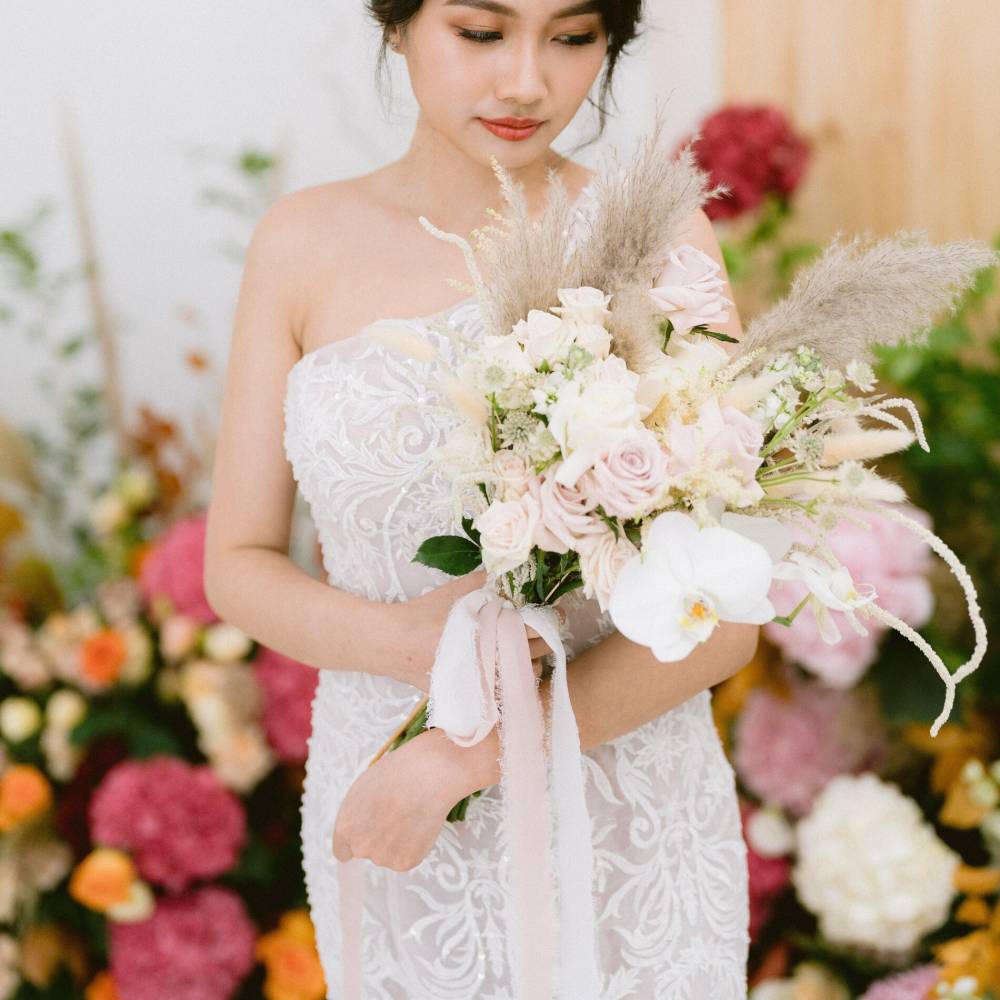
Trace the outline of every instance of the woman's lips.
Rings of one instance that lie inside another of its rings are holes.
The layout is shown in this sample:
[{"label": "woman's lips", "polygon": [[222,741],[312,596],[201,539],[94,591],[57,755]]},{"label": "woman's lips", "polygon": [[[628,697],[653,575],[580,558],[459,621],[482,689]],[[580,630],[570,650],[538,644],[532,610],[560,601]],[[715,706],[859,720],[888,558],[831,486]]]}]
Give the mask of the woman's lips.
[{"label": "woman's lips", "polygon": [[480,122],[490,131],[494,134],[504,139],[512,141],[518,141],[526,139],[532,136],[543,123],[542,122],[526,127],[514,127],[507,125],[498,124],[492,121],[480,118]]}]

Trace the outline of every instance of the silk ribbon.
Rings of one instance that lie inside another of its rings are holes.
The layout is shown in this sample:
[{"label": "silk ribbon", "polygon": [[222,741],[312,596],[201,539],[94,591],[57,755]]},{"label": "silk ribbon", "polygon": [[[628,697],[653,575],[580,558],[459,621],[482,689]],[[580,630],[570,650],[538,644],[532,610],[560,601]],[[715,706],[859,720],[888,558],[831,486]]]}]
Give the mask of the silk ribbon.
[{"label": "silk ribbon", "polygon": [[[462,596],[452,605],[439,641],[431,673],[427,726],[441,728],[457,746],[469,747],[481,742],[497,724],[501,747],[501,785],[510,862],[510,927],[517,1000],[599,1000],[591,825],[585,802],[583,765],[578,729],[569,697],[565,653],[553,607],[539,605],[518,606],[494,592],[491,584]],[[362,1000],[361,929],[363,886],[362,858],[338,863],[341,914],[343,995],[346,1000]],[[545,640],[555,657],[551,683],[550,737],[546,748],[544,721],[525,626],[531,627]],[[547,780],[550,775],[556,824],[554,850]],[[553,881],[553,852],[558,893],[558,912]]]}]

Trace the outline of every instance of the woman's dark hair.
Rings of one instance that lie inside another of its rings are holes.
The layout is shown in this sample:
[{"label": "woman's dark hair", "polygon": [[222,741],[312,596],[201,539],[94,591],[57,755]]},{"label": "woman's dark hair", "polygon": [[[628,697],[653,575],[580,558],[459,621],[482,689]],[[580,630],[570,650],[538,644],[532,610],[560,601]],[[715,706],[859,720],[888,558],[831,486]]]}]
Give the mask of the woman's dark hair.
[{"label": "woman's dark hair", "polygon": [[[609,112],[604,101],[609,97],[615,105],[612,89],[612,78],[619,58],[626,46],[639,36],[639,26],[642,15],[642,0],[599,0],[597,5],[608,40],[606,63],[599,90],[599,97],[596,106],[588,95],[587,101],[598,110],[599,128],[595,136],[582,145],[588,145],[603,136]],[[368,13],[383,30],[376,71],[383,79],[387,72],[387,49],[393,29],[403,32],[407,24],[421,9],[424,0],[366,0]]]}]

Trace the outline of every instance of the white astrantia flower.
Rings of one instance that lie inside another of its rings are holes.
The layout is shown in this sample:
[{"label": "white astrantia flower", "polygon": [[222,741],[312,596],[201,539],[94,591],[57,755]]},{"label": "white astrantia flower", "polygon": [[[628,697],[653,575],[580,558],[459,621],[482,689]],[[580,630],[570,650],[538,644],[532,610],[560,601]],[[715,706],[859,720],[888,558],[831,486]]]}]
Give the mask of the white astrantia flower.
[{"label": "white astrantia flower", "polygon": [[955,893],[953,874],[961,859],[941,841],[914,801],[872,773],[834,777],[818,796],[810,813],[796,826],[797,862],[791,877],[801,902],[819,918],[820,931],[830,942],[870,950],[887,956],[904,955],[947,920]]},{"label": "white astrantia flower", "polygon": [[771,584],[772,560],[765,547],[739,533],[715,525],[700,529],[693,517],[677,511],[667,511],[654,518],[643,539],[642,550],[622,567],[611,593],[608,610],[617,629],[627,637],[650,648],[657,659],[668,662],[684,659],[699,643],[708,639],[720,621],[760,624],[770,621],[776,614],[767,594]]}]

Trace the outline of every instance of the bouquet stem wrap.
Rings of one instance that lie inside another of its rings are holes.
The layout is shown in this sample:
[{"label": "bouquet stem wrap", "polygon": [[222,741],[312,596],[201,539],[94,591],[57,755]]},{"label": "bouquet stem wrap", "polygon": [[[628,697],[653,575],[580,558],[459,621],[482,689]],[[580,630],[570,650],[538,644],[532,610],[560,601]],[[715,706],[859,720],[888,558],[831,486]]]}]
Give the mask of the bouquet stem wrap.
[{"label": "bouquet stem wrap", "polygon": [[[579,734],[568,691],[565,654],[554,609],[541,605],[516,606],[487,586],[460,597],[451,607],[436,653],[429,690],[428,726],[441,728],[456,745],[469,748],[482,740],[498,724],[501,744],[501,784],[510,861],[511,909],[506,923],[511,930],[517,1000],[599,1000],[591,824],[586,808]],[[345,1000],[361,1000],[361,858],[339,864],[343,944],[343,985]],[[556,822],[555,869],[558,885],[558,909],[553,881],[551,812],[547,786],[545,726],[525,626],[533,628],[552,649],[555,662],[551,682],[550,758],[552,797]],[[558,971],[558,990],[552,989]]]}]

